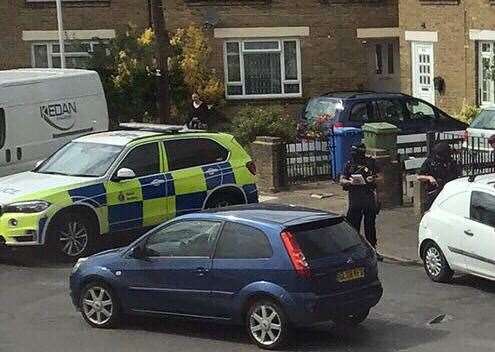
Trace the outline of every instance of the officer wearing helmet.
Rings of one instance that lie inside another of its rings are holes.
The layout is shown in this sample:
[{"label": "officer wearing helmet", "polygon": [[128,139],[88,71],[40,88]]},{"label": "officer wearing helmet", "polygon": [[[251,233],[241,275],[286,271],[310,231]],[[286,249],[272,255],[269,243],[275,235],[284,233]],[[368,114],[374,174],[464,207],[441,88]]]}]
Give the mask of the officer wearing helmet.
[{"label": "officer wearing helmet", "polygon": [[440,142],[434,146],[432,155],[426,159],[421,168],[417,177],[418,180],[426,183],[426,199],[425,210],[429,209],[436,198],[446,184],[462,175],[462,171],[459,165],[452,157],[451,149],[448,143],[444,142]]},{"label": "officer wearing helmet", "polygon": [[[365,236],[369,243],[375,248],[377,244],[375,220],[379,210],[379,205],[376,192],[376,180],[378,176],[378,171],[374,159],[366,156],[366,148],[364,144],[351,147],[351,159],[345,166],[339,182],[348,193],[349,206],[348,208],[347,219],[352,226],[360,233],[361,223],[364,217],[364,228]],[[378,254],[380,260],[383,258]]]}]

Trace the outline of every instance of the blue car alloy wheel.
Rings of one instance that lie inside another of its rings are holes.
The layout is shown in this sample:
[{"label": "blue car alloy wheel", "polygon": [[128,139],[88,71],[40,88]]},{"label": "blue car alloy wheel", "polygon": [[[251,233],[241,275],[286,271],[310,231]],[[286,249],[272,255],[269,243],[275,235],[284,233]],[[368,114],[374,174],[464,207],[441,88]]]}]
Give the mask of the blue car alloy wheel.
[{"label": "blue car alloy wheel", "polygon": [[82,291],[80,299],[80,307],[83,318],[92,326],[98,328],[109,328],[114,327],[117,325],[119,314],[119,307],[115,296],[109,286],[100,282],[89,283]]},{"label": "blue car alloy wheel", "polygon": [[246,317],[246,325],[248,334],[253,342],[260,347],[266,349],[276,349],[285,345],[287,341],[288,331],[289,329],[288,322],[283,311],[277,303],[267,299],[261,299],[257,301],[254,301],[250,308]]}]

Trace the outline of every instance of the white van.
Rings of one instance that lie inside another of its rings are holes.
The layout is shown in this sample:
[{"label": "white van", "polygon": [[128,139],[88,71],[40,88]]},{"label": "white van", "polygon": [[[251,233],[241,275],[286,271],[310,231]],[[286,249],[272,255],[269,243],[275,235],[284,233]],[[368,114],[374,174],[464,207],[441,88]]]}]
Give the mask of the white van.
[{"label": "white van", "polygon": [[0,176],[31,170],[37,162],[46,158],[63,145],[77,137],[89,133],[108,130],[109,122],[106,100],[100,79],[95,71],[68,69],[18,69],[12,70],[0,71]]}]

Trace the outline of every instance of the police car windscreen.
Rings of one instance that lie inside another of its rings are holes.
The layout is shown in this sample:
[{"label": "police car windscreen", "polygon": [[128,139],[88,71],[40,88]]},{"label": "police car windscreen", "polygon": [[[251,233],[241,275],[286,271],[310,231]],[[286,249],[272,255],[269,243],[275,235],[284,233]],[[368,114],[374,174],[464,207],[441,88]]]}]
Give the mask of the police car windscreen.
[{"label": "police car windscreen", "polygon": [[75,142],[71,142],[59,150],[36,169],[35,172],[47,174],[55,174],[71,176],[94,177],[103,176],[108,170],[124,147],[106,144]]}]

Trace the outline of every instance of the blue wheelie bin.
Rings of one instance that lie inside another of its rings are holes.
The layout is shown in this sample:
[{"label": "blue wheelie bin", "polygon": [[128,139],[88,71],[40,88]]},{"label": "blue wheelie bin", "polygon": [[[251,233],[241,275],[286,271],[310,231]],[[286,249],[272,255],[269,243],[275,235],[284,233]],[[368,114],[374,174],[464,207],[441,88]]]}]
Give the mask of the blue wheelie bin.
[{"label": "blue wheelie bin", "polygon": [[336,180],[342,173],[344,169],[345,164],[350,160],[351,151],[351,147],[362,143],[363,136],[363,132],[361,129],[352,127],[344,127],[340,128],[335,128],[333,133],[334,143],[334,149],[332,164],[332,174]]}]

